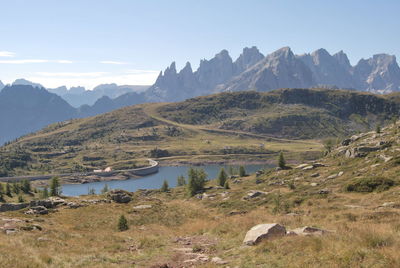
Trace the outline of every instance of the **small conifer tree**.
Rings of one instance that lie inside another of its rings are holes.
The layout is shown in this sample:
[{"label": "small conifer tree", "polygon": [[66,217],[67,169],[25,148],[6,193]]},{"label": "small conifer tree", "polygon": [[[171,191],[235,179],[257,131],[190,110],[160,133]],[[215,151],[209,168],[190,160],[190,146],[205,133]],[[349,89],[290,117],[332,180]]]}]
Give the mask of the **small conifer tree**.
[{"label": "small conifer tree", "polygon": [[162,185],[160,190],[163,192],[165,192],[169,191],[169,185],[167,181],[168,180],[164,180],[163,184]]},{"label": "small conifer tree", "polygon": [[6,187],[6,195],[10,197],[12,197],[11,184],[7,182]]},{"label": "small conifer tree", "polygon": [[240,166],[239,171],[239,176],[241,177],[245,177],[246,176],[246,172],[244,166]]},{"label": "small conifer tree", "polygon": [[125,231],[129,229],[128,223],[127,220],[124,215],[121,215],[118,222],[118,230],[121,231]]},{"label": "small conifer tree", "polygon": [[376,127],[376,133],[379,133],[377,134],[381,133],[381,127],[382,126],[378,125]]},{"label": "small conifer tree", "polygon": [[286,167],[286,162],[284,158],[283,152],[281,151],[279,155],[278,162],[278,166],[283,169]]},{"label": "small conifer tree", "polygon": [[217,178],[218,184],[219,185],[223,187],[224,186],[227,179],[227,175],[224,169],[225,168],[221,168],[220,170]]},{"label": "small conifer tree", "polygon": [[110,190],[107,184],[105,184],[101,191],[102,194],[104,194],[108,192]]},{"label": "small conifer tree", "polygon": [[61,194],[60,187],[60,183],[58,177],[53,177],[50,182],[50,196],[59,196]]},{"label": "small conifer tree", "polygon": [[182,186],[186,185],[186,181],[184,176],[181,175],[177,177],[177,186]]},{"label": "small conifer tree", "polygon": [[42,192],[42,198],[48,198],[49,196],[48,188],[46,187],[45,186]]}]

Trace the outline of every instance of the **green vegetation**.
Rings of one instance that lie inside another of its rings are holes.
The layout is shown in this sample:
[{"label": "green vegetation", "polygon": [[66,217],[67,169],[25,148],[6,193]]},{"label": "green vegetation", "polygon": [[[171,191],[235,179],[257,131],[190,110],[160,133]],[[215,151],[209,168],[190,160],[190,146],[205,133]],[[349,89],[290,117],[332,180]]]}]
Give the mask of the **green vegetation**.
[{"label": "green vegetation", "polygon": [[282,150],[279,155],[278,162],[278,167],[282,168],[280,169],[285,169],[286,167],[286,163]]},{"label": "green vegetation", "polygon": [[50,181],[50,196],[59,196],[61,193],[61,187],[60,182],[58,177],[52,177]]},{"label": "green vegetation", "polygon": [[180,186],[185,186],[186,184],[186,180],[184,176],[181,175],[177,177],[177,184],[178,188]]},{"label": "green vegetation", "polygon": [[207,175],[203,169],[196,169],[190,168],[188,172],[188,181],[187,188],[189,196],[193,196],[197,193],[203,191],[205,183],[206,183]]},{"label": "green vegetation", "polygon": [[365,178],[361,178],[354,181],[346,185],[346,190],[352,192],[365,192],[382,191],[387,190],[391,187],[395,185],[394,181],[390,179],[382,177],[369,177]]},{"label": "green vegetation", "polygon": [[246,174],[246,171],[244,167],[245,166],[240,166],[239,169],[239,175],[240,177],[244,177],[248,174]]},{"label": "green vegetation", "polygon": [[121,215],[118,221],[118,230],[121,231],[125,231],[129,229],[128,222],[124,215]]},{"label": "green vegetation", "polygon": [[160,190],[161,192],[165,192],[169,191],[169,185],[167,180],[164,180]]},{"label": "green vegetation", "polygon": [[217,181],[218,185],[224,187],[225,184],[227,180],[227,175],[224,169],[225,168],[221,168],[217,177]]}]

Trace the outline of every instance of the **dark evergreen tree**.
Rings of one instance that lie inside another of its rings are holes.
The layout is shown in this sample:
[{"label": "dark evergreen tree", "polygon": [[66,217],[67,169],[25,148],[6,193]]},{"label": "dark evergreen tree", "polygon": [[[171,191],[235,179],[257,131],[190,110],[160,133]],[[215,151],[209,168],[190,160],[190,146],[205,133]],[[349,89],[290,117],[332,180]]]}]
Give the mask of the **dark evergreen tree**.
[{"label": "dark evergreen tree", "polygon": [[186,185],[186,180],[184,176],[181,175],[177,177],[177,186],[182,186]]},{"label": "dark evergreen tree", "polygon": [[129,229],[128,222],[124,215],[121,215],[118,222],[118,230],[121,231],[125,231]]},{"label": "dark evergreen tree", "polygon": [[246,176],[246,172],[244,166],[240,166],[239,171],[239,176],[242,177]]},{"label": "dark evergreen tree", "polygon": [[222,186],[222,187],[224,186],[227,179],[227,175],[224,169],[225,168],[221,168],[218,175],[217,179],[218,185]]},{"label": "dark evergreen tree", "polygon": [[50,182],[50,196],[59,196],[61,194],[59,178],[57,177],[53,177]]},{"label": "dark evergreen tree", "polygon": [[164,181],[160,190],[163,192],[165,192],[169,191],[169,186],[167,180],[164,180]]},{"label": "dark evergreen tree", "polygon": [[286,167],[286,162],[284,158],[283,152],[280,152],[278,160],[278,166],[283,169]]}]

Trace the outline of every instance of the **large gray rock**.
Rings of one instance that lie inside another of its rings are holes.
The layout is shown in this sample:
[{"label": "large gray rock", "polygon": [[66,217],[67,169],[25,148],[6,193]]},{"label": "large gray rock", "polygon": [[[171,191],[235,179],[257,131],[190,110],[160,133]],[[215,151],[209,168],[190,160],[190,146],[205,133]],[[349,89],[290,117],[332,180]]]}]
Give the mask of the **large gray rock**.
[{"label": "large gray rock", "polygon": [[272,224],[260,224],[253,227],[247,232],[245,237],[243,241],[244,244],[249,245],[254,245],[266,239],[271,239],[277,237],[281,237],[286,235],[286,228],[283,226],[279,224],[275,223],[270,223]]},{"label": "large gray rock", "polygon": [[115,190],[113,190],[109,191],[107,195],[109,198],[117,203],[129,203],[132,199],[132,194],[126,191],[117,189]]}]

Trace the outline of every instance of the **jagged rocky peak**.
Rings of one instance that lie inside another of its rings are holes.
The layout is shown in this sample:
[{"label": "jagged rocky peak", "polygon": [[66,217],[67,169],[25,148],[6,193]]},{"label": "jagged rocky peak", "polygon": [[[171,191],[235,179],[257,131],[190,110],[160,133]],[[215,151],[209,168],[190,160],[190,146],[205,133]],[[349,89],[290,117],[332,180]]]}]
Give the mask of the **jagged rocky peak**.
[{"label": "jagged rocky peak", "polygon": [[219,84],[226,82],[230,78],[231,78],[234,72],[234,68],[232,60],[227,50],[224,49],[219,53],[215,55],[215,57],[209,60],[201,60],[199,68],[196,72],[196,76],[199,83],[205,88],[210,89],[214,87]]},{"label": "jagged rocky peak", "polygon": [[0,82],[0,89],[1,91],[4,87],[5,86],[1,80]]},{"label": "jagged rocky peak", "polygon": [[328,61],[332,59],[332,57],[327,50],[321,48],[313,52],[312,53],[311,55],[315,64],[318,65],[324,62],[324,61]]},{"label": "jagged rocky peak", "polygon": [[333,57],[337,60],[339,64],[347,70],[350,70],[352,67],[348,58],[347,54],[344,53],[343,50],[341,50],[333,55]]},{"label": "jagged rocky peak", "polygon": [[366,60],[362,58],[355,67],[353,72],[355,77],[359,81],[359,88],[364,88],[369,91],[378,92],[387,92],[396,91],[400,90],[400,69],[396,61],[396,57],[394,55],[382,54],[377,54],[372,57]]},{"label": "jagged rocky peak", "polygon": [[264,58],[264,55],[260,52],[256,46],[254,46],[250,48],[246,47],[243,49],[242,53],[235,62],[235,66],[236,70],[235,71],[237,74],[242,72],[249,68]]}]

